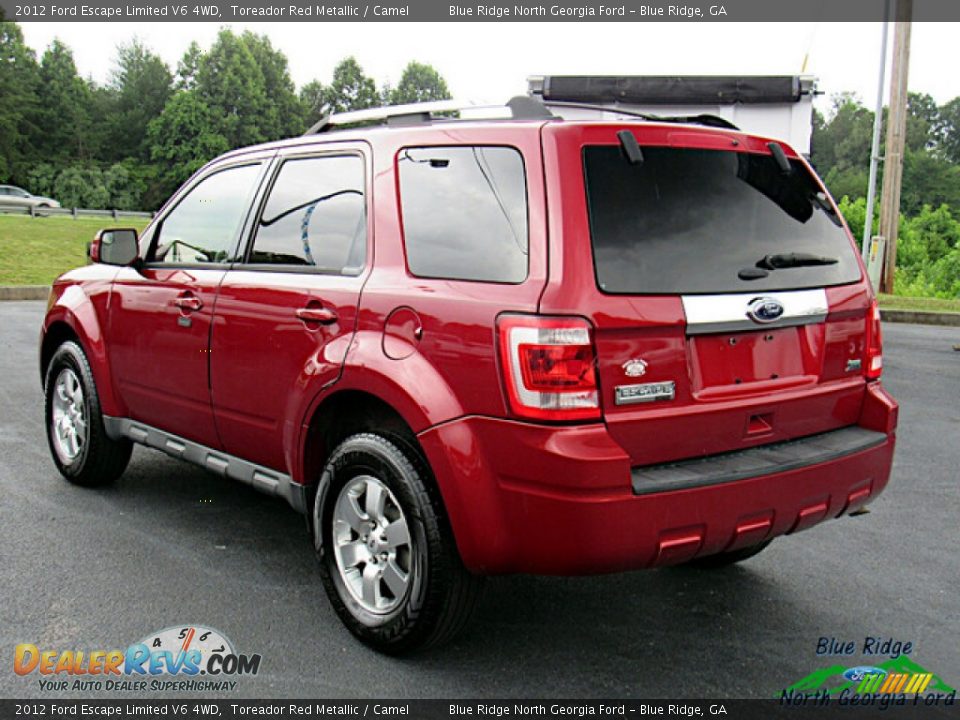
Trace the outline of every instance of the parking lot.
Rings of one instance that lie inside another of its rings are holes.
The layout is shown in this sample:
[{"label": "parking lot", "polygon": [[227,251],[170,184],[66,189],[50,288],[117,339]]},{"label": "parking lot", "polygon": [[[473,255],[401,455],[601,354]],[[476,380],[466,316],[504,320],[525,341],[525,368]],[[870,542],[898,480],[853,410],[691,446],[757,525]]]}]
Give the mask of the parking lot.
[{"label": "parking lot", "polygon": [[223,631],[239,652],[263,656],[259,674],[241,678],[229,697],[529,698],[546,697],[767,697],[834,660],[815,656],[819,637],[862,643],[867,635],[913,643],[912,659],[957,688],[960,682],[958,563],[958,491],[960,460],[960,351],[960,329],[885,324],[885,383],[901,404],[897,456],[890,487],[865,516],[838,520],[780,540],[744,565],[714,572],[680,568],[587,578],[505,577],[490,580],[476,620],[454,644],[404,659],[382,657],[357,644],[327,605],[303,522],[286,504],[153,451],[137,449],[126,475],[111,489],[85,490],[63,482],[50,460],[44,436],[36,344],[44,303],[0,302],[0,584],[0,697],[43,697],[36,676],[18,677],[11,667],[15,644],[29,642],[47,649],[119,650],[155,631],[180,624],[202,624]]}]

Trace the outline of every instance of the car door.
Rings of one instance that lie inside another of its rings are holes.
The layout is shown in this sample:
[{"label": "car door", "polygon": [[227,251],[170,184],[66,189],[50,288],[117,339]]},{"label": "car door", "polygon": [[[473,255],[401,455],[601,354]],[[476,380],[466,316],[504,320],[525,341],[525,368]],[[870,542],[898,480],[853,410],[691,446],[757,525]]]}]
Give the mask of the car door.
[{"label": "car door", "polygon": [[366,206],[368,175],[365,145],[336,144],[304,155],[303,150],[277,158],[260,211],[252,226],[244,263],[234,265],[222,280],[211,343],[211,387],[217,427],[227,452],[272,469],[288,471],[292,463],[283,450],[295,447],[303,407],[319,388],[336,380],[356,325],[357,307],[366,272],[368,225]]},{"label": "car door", "polygon": [[29,206],[27,200],[29,196],[23,191],[17,188],[10,186],[0,187],[0,205],[23,207]]},{"label": "car door", "polygon": [[109,323],[111,364],[117,387],[131,418],[210,447],[220,447],[213,418],[209,387],[209,336],[218,287],[230,263],[235,259],[241,231],[248,219],[251,202],[263,174],[266,158],[241,161],[211,169],[178,195],[144,239],[145,255],[141,268],[124,268],[117,274],[112,291]]}]

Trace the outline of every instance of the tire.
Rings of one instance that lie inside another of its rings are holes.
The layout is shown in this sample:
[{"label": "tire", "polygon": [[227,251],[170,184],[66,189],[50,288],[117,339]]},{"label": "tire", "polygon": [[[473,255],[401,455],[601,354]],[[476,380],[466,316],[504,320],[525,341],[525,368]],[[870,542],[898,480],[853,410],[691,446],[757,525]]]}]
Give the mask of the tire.
[{"label": "tire", "polygon": [[733,551],[711,555],[689,561],[686,565],[702,569],[716,569],[726,567],[743,561],[753,557],[769,546],[772,540],[767,540],[754,545],[750,546]]},{"label": "tire", "polygon": [[114,482],[124,471],[132,454],[132,443],[127,439],[113,440],[106,434],[95,383],[88,361],[82,349],[76,342],[68,341],[59,346],[51,359],[45,378],[45,427],[51,454],[59,472],[71,483],[89,487],[101,486]]},{"label": "tire", "polygon": [[441,501],[422,455],[402,439],[366,433],[349,437],[334,450],[324,470],[315,501],[312,526],[322,579],[331,604],[343,623],[360,641],[381,652],[396,655],[448,641],[466,625],[478,601],[483,579],[468,572],[462,564]]}]

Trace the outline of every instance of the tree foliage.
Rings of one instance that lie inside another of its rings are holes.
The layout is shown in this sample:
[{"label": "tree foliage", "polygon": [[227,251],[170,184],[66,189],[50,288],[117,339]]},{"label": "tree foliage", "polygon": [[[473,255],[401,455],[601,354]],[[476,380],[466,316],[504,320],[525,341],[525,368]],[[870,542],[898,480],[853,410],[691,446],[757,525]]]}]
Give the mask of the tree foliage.
[{"label": "tree foliage", "polygon": [[406,67],[396,88],[389,91],[389,102],[393,105],[449,99],[451,95],[448,86],[443,78],[432,66],[414,61],[411,61]]},{"label": "tree foliage", "polygon": [[39,57],[25,44],[19,24],[0,20],[0,182],[22,185],[33,192],[54,196],[68,206],[156,209],[173,190],[206,162],[229,149],[298,135],[323,112],[357,110],[384,103],[439,99],[450,95],[444,80],[434,68],[414,61],[407,66],[397,87],[378,87],[353,56],[343,59],[334,69],[328,85],[318,79],[304,85],[297,95],[285,55],[263,35],[222,29],[209,50],[191,42],[173,72],[159,56],[136,38],[117,47],[112,74],[103,85],[79,77],[70,48],[57,39]]}]

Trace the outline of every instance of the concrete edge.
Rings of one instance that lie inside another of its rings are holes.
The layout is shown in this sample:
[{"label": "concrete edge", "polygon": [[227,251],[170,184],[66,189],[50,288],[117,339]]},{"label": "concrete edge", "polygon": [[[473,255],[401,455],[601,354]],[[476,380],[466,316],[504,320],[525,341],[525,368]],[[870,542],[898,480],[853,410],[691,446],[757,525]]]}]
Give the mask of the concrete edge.
[{"label": "concrete edge", "polygon": [[0,301],[46,300],[50,292],[50,286],[42,285],[24,285],[22,286],[0,286]]},{"label": "concrete edge", "polygon": [[881,320],[886,322],[919,324],[960,327],[960,313],[919,311],[912,310],[887,309],[880,307]]},{"label": "concrete edge", "polygon": [[[881,319],[887,322],[921,324],[960,327],[960,313],[905,310],[881,308]],[[50,287],[42,285],[26,285],[22,286],[0,286],[0,301],[13,301],[46,300],[50,291]]]}]

